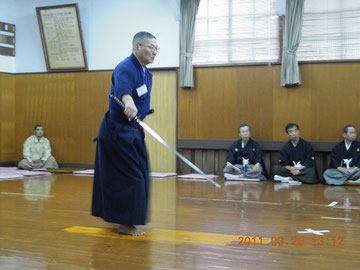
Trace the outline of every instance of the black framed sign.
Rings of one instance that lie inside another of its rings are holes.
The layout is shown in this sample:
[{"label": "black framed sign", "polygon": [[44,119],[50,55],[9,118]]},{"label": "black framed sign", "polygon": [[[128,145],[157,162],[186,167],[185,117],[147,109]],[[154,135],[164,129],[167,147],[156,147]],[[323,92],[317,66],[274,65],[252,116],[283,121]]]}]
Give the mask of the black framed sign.
[{"label": "black framed sign", "polygon": [[40,31],[43,48],[47,69],[49,71],[69,71],[86,70],[88,69],[79,15],[78,4],[68,4],[66,5],[51,6],[41,7],[37,7],[36,10]]}]

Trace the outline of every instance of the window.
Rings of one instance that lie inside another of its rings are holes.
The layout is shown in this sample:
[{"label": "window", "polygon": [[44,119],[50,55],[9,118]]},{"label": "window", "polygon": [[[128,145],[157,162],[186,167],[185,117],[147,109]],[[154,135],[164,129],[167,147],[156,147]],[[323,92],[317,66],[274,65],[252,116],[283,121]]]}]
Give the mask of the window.
[{"label": "window", "polygon": [[[201,0],[196,20],[193,64],[198,65],[230,64],[234,63],[281,62],[282,32],[284,21],[277,14],[277,0]],[[360,1],[350,0],[305,0],[302,34],[301,40],[297,55],[299,61],[360,60]]]},{"label": "window", "polygon": [[277,9],[276,0],[201,0],[196,20],[195,37],[195,43],[193,61],[194,64],[216,64],[239,63],[266,62],[278,62],[280,57],[279,32],[279,18],[277,15]]},{"label": "window", "polygon": [[306,0],[305,4],[301,42],[297,54],[299,61],[334,60],[341,60],[360,59],[360,1],[348,0]]}]

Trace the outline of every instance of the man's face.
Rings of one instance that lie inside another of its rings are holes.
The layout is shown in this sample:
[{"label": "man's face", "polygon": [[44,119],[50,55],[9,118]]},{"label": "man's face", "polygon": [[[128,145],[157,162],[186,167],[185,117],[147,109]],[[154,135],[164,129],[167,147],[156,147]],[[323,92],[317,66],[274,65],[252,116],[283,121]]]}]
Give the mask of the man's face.
[{"label": "man's face", "polygon": [[153,39],[146,39],[139,43],[135,45],[135,53],[142,65],[147,65],[153,62],[157,54],[157,52],[158,48],[156,39],[151,38]]},{"label": "man's face", "polygon": [[296,126],[289,128],[287,131],[287,136],[291,139],[289,140],[296,141],[299,139],[299,131],[297,127]]},{"label": "man's face", "polygon": [[247,140],[250,138],[250,131],[248,126],[244,126],[246,127],[241,127],[239,130],[239,135],[242,139]]},{"label": "man's face", "polygon": [[348,132],[343,134],[343,135],[345,139],[352,142],[352,141],[356,140],[357,135],[356,133],[356,129],[353,127],[348,127],[347,131]]},{"label": "man's face", "polygon": [[35,131],[34,132],[35,136],[40,137],[42,137],[44,133],[43,127],[37,127]]}]

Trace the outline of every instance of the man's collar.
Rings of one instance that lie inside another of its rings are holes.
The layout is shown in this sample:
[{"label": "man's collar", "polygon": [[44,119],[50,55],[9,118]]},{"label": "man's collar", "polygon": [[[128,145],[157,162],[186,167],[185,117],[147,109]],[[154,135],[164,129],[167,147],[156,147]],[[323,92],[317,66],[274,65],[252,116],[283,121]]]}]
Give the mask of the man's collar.
[{"label": "man's collar", "polygon": [[136,56],[135,55],[133,52],[130,57],[132,61],[137,67],[142,69],[143,67]]},{"label": "man's collar", "polygon": [[39,141],[36,135],[32,135],[34,136],[34,142],[36,143],[40,142],[41,144],[43,141],[43,137],[44,136],[40,137]]},{"label": "man's collar", "polygon": [[347,148],[350,148],[351,144],[352,146],[352,141],[350,141],[349,145],[345,139],[344,142],[344,143]]},{"label": "man's collar", "polygon": [[295,143],[291,140],[289,140],[291,144],[295,147],[298,145],[301,139],[300,137],[299,137],[297,142]]}]

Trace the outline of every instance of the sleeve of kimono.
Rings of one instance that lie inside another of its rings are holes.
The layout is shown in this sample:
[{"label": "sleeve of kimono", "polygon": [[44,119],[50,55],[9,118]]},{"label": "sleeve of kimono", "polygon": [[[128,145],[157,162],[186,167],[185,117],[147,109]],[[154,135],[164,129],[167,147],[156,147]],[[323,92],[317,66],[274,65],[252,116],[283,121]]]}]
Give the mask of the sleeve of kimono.
[{"label": "sleeve of kimono", "polygon": [[332,150],[331,155],[331,159],[330,168],[334,168],[341,167],[342,157],[340,152],[340,148],[339,145],[335,145],[335,146]]},{"label": "sleeve of kimono", "polygon": [[258,143],[256,143],[255,146],[255,164],[258,163],[260,163],[261,165],[262,159],[262,152],[260,147]]},{"label": "sleeve of kimono", "polygon": [[231,163],[232,164],[234,164],[235,160],[235,153],[236,143],[233,143],[230,147],[228,152],[227,161]]},{"label": "sleeve of kimono", "polygon": [[[356,153],[357,160],[355,164],[354,162],[354,166],[358,167],[359,169],[360,167],[360,152],[357,152]],[[356,149],[356,151],[358,151],[359,148],[360,150],[360,143],[358,143]]]},{"label": "sleeve of kimono", "polygon": [[42,161],[46,161],[51,155],[51,148],[49,140],[46,139],[44,143],[44,153],[42,157],[41,158]]},{"label": "sleeve of kimono", "polygon": [[132,90],[134,89],[135,85],[135,73],[129,68],[122,67],[120,68],[115,70],[115,71],[112,78],[114,87],[115,96],[121,99],[122,96],[127,94],[132,95]]},{"label": "sleeve of kimono", "polygon": [[31,144],[29,139],[28,139],[24,142],[23,147],[23,155],[24,159],[26,159],[30,162],[32,162],[31,153]]},{"label": "sleeve of kimono", "polygon": [[307,167],[308,168],[315,167],[315,161],[314,152],[312,146],[309,142],[307,142],[305,148],[305,160],[303,165]]},{"label": "sleeve of kimono", "polygon": [[280,151],[280,157],[279,164],[282,166],[287,166],[291,165],[289,163],[287,152],[288,144],[287,142],[282,148]]}]

